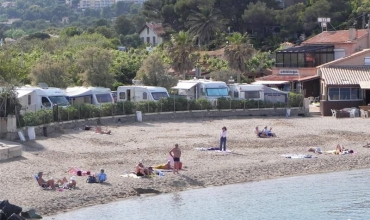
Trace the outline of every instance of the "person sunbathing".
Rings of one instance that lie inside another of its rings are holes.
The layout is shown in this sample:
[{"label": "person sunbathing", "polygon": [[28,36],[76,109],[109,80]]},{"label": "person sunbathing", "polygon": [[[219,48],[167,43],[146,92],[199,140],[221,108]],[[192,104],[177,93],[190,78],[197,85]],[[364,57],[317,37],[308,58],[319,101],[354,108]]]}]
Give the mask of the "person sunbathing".
[{"label": "person sunbathing", "polygon": [[46,180],[43,179],[43,172],[39,172],[37,175],[37,179],[38,183],[41,187],[45,188],[52,187],[50,188],[55,189],[55,184],[54,179],[50,179],[46,181]]},{"label": "person sunbathing", "polygon": [[71,189],[76,187],[76,182],[74,177],[71,177],[69,182],[65,176],[62,180],[58,180],[57,183],[61,185],[64,189]]},{"label": "person sunbathing", "polygon": [[111,130],[106,129],[104,132],[101,127],[102,126],[97,126],[96,129],[95,133],[104,134],[111,134]]},{"label": "person sunbathing", "polygon": [[169,159],[166,164],[162,164],[155,166],[152,167],[155,169],[161,169],[168,170],[172,169],[171,165],[171,161]]}]

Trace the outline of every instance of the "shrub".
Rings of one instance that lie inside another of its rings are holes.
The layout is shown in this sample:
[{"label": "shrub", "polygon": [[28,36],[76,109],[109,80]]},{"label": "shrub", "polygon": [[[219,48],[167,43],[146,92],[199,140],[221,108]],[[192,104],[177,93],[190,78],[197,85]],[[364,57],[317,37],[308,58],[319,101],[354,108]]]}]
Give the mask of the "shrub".
[{"label": "shrub", "polygon": [[304,99],[303,95],[301,94],[290,92],[289,94],[288,103],[288,107],[301,107],[303,103],[303,99]]}]

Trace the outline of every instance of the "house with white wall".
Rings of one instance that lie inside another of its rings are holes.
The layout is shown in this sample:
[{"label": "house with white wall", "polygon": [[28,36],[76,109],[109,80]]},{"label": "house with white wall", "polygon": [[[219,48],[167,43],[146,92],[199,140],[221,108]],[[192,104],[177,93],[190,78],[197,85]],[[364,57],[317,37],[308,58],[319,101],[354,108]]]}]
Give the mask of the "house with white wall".
[{"label": "house with white wall", "polygon": [[164,42],[163,41],[162,35],[166,33],[165,32],[161,23],[159,23],[147,22],[144,26],[139,32],[140,39],[146,44],[148,44],[154,46],[155,46]]}]

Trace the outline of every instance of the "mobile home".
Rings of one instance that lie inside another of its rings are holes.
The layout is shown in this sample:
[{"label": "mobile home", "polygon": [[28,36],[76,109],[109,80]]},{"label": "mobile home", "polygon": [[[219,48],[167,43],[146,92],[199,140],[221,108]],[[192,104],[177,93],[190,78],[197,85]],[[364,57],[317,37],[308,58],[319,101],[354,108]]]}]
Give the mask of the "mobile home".
[{"label": "mobile home", "polygon": [[287,103],[288,99],[288,93],[272,88],[263,85],[245,84],[230,84],[229,86],[228,84],[230,91],[230,96],[234,99],[258,100],[262,101],[266,101],[276,103],[278,102],[283,103]]},{"label": "mobile home", "polygon": [[213,103],[216,100],[221,97],[230,98],[229,94],[228,93],[228,87],[226,83],[221,81],[215,81],[204,79],[194,79],[190,80],[180,80],[176,86],[171,89],[177,89],[178,91],[178,95],[184,96],[188,99],[194,99],[205,98]]},{"label": "mobile home", "polygon": [[19,101],[22,106],[21,113],[32,112],[43,109],[50,109],[54,105],[56,105],[64,107],[69,105],[68,101],[63,90],[58,88],[51,88],[53,87],[45,88],[25,86],[21,87],[15,88]]},{"label": "mobile home", "polygon": [[100,104],[114,103],[114,102],[111,91],[109,88],[97,87],[68,87],[66,90],[66,94],[67,98],[72,105],[87,104],[102,105]]},{"label": "mobile home", "polygon": [[167,89],[163,87],[149,86],[139,86],[133,85],[131,86],[119,86],[117,89],[117,101],[132,101],[136,102],[141,101],[157,101],[162,98],[168,98],[169,96]]}]

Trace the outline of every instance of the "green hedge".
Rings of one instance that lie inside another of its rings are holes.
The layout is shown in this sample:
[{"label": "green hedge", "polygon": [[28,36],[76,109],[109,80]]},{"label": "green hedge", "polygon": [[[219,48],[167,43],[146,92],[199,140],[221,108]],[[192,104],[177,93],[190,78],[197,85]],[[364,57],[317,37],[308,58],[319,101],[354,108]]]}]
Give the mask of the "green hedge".
[{"label": "green hedge", "polygon": [[152,101],[144,102],[119,102],[112,104],[105,104],[98,106],[90,104],[72,105],[73,106],[55,108],[50,110],[39,110],[41,111],[27,113],[21,116],[18,125],[19,127],[28,126],[35,126],[50,123],[56,121],[64,121],[108,116],[133,114],[137,111],[140,111],[144,113],[167,112],[177,111],[205,110],[218,109],[241,109],[264,108],[301,107],[303,102],[303,95],[300,94],[290,93],[289,96],[288,104],[282,103],[275,103],[251,100],[233,100],[224,98],[220,98],[212,103],[203,97],[197,100],[188,100],[184,98],[171,98],[162,99],[157,102]]}]

